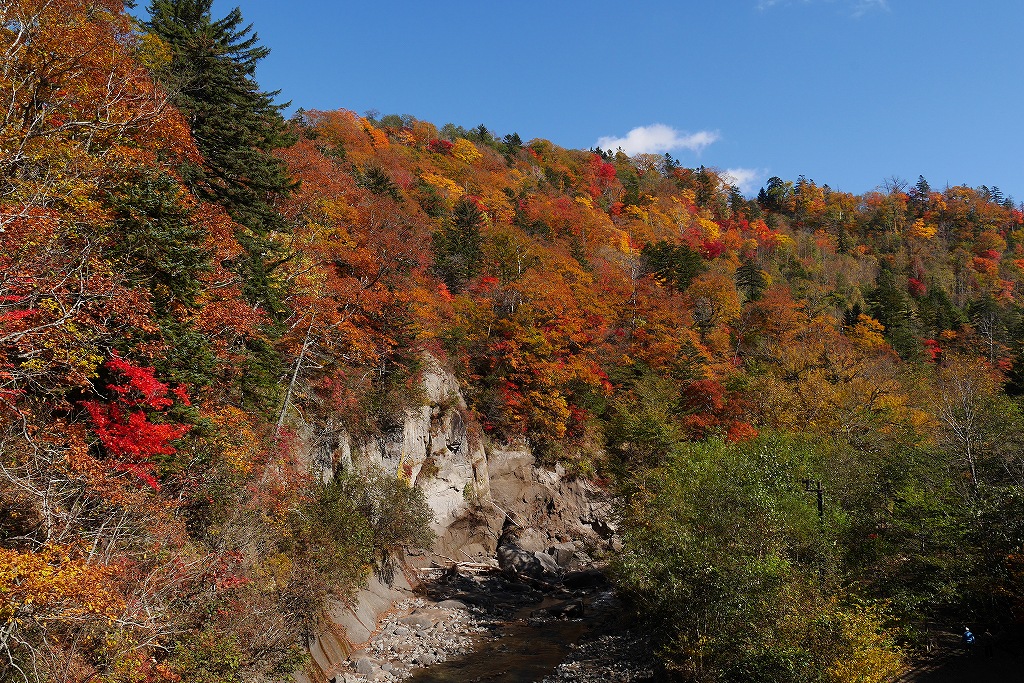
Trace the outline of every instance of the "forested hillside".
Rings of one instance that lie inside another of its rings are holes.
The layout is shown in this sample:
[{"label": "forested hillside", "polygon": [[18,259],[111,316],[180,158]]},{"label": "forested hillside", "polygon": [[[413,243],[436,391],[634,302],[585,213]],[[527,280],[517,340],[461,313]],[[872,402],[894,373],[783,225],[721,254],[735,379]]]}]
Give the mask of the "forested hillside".
[{"label": "forested hillside", "polygon": [[488,443],[526,443],[545,460],[617,492],[626,546],[614,563],[618,583],[658,628],[666,668],[686,680],[882,681],[900,669],[927,629],[965,620],[999,629],[1022,618],[1024,515],[1021,395],[1024,391],[1024,212],[995,187],[934,187],[893,178],[861,197],[806,179],[771,179],[754,200],[744,196],[713,168],[685,168],[669,157],[563,149],[549,142],[401,117],[300,110],[291,120],[253,78],[264,51],[238,13],[211,18],[209,0],[154,0],[147,24],[133,20],[119,0],[16,0],[1,5],[0,254],[0,667],[7,681],[240,681],[284,679],[297,667],[330,597],[345,597],[402,545],[429,543],[425,507],[400,472],[342,473],[325,485],[305,468],[298,429],[341,430],[371,442],[396,430],[404,407],[413,405],[424,351],[457,372]]}]

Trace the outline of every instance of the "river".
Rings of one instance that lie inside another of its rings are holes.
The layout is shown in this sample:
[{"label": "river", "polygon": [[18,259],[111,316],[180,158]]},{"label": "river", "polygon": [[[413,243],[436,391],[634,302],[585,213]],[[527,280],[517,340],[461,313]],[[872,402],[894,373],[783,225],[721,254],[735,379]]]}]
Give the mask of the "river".
[{"label": "river", "polygon": [[622,606],[611,590],[606,588],[568,602],[562,597],[546,597],[539,603],[522,607],[505,619],[493,624],[489,632],[478,640],[476,648],[468,654],[419,670],[411,680],[420,683],[533,683],[543,681],[550,683],[592,683],[610,681],[652,681],[647,643],[631,629]]}]

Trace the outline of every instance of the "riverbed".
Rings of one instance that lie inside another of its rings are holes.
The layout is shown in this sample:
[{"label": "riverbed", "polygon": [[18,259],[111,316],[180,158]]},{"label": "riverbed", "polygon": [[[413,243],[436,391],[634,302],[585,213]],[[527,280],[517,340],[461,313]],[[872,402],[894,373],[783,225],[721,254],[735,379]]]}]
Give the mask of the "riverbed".
[{"label": "riverbed", "polygon": [[525,582],[496,573],[469,576],[453,573],[422,585],[418,597],[396,606],[366,648],[353,656],[350,669],[337,678],[338,682],[411,680],[417,683],[481,682],[522,683],[593,683],[609,681],[616,683],[653,680],[647,641],[632,627],[620,601],[600,575],[581,573],[573,587]]}]

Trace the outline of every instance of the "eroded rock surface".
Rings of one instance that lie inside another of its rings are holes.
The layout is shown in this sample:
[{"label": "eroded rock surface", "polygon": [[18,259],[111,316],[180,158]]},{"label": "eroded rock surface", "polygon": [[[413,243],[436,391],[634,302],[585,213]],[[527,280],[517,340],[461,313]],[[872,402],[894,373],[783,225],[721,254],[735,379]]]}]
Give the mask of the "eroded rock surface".
[{"label": "eroded rock surface", "polygon": [[[308,446],[310,465],[327,481],[339,469],[376,467],[405,478],[421,489],[434,515],[435,547],[406,557],[402,572],[392,586],[373,579],[353,606],[338,604],[331,614],[332,622],[312,642],[313,665],[295,678],[297,683],[320,683],[331,680],[400,680],[414,668],[440,662],[470,647],[473,635],[548,594],[570,601],[574,591],[594,589],[593,578],[585,573],[597,557],[618,545],[607,496],[589,482],[568,477],[562,468],[541,468],[526,447],[497,447],[485,444],[480,428],[471,421],[456,378],[431,357],[426,355],[422,387],[424,405],[407,411],[401,430],[370,443],[356,443],[344,431],[327,424],[300,433]],[[458,563],[504,570],[500,582],[448,595],[412,597],[425,570],[452,571]],[[567,607],[556,615],[569,617],[576,607]],[[461,605],[443,602],[455,598]]]}]

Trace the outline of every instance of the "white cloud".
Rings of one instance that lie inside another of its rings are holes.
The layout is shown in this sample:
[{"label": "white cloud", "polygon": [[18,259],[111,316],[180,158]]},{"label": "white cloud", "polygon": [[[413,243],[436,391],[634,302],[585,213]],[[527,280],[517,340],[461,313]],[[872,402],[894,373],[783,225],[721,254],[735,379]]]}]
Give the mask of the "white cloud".
[{"label": "white cloud", "polygon": [[852,16],[858,18],[873,10],[890,11],[889,0],[758,0],[757,8],[762,11],[770,9],[777,6],[787,6],[797,4],[808,5],[817,2],[840,2],[845,5],[849,6]]},{"label": "white cloud", "polygon": [[751,195],[761,186],[763,178],[767,175],[767,171],[759,169],[743,168],[730,168],[722,172],[723,179],[732,184],[737,186],[744,195]]},{"label": "white cloud", "polygon": [[853,16],[859,17],[870,11],[875,10],[890,11],[888,0],[858,0],[853,9]]},{"label": "white cloud", "polygon": [[596,146],[613,152],[620,147],[629,156],[642,153],[661,154],[675,150],[685,150],[699,152],[719,139],[718,132],[700,131],[690,134],[685,133],[663,124],[653,124],[632,129],[623,137],[605,136],[598,139]]}]

